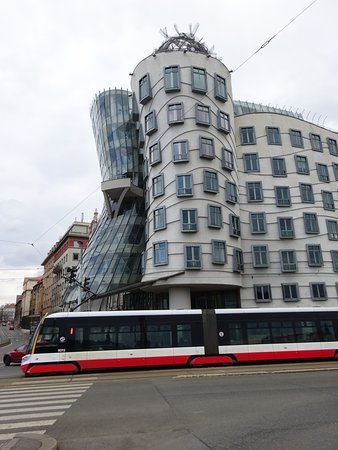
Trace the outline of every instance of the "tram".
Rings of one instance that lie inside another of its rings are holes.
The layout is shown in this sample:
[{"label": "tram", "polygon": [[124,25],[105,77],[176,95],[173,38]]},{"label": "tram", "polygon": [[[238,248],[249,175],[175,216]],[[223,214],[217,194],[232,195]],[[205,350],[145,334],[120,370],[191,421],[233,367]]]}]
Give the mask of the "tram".
[{"label": "tram", "polygon": [[42,319],[30,341],[27,351],[21,362],[22,371],[26,375],[65,373],[71,374],[81,372],[118,369],[172,367],[189,367],[261,362],[333,359],[338,359],[338,308],[326,308],[322,307],[302,308],[289,308],[208,309],[204,310],[171,310],[92,312],[63,312],[51,314]]}]

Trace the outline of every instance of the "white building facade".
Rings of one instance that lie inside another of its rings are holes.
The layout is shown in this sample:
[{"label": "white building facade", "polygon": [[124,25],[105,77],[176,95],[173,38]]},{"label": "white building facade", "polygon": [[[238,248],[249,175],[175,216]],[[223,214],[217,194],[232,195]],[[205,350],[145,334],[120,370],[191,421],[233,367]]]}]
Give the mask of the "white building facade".
[{"label": "white building facade", "polygon": [[182,33],[177,37],[168,39],[159,49],[139,63],[133,72],[131,82],[139,112],[140,136],[144,136],[140,151],[144,158],[144,190],[146,209],[146,238],[142,281],[146,290],[167,295],[170,309],[228,307],[336,306],[337,302],[338,242],[337,192],[338,188],[338,162],[337,133],[306,121],[299,114],[233,100],[230,72],[220,60],[210,54],[206,47],[194,40],[193,36]]}]

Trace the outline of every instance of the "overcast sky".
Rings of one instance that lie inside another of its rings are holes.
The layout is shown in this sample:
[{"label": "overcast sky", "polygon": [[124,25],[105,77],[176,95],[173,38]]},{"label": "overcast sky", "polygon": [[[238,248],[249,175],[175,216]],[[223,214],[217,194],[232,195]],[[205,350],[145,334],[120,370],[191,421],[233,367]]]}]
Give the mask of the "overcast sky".
[{"label": "overcast sky", "polygon": [[[76,218],[80,220],[83,212],[85,221],[91,221],[95,209],[102,210],[103,198],[99,188],[101,180],[89,113],[90,105],[95,94],[107,88],[130,88],[130,74],[140,60],[152,53],[164,40],[158,29],[167,28],[169,35],[175,35],[174,24],[182,31],[189,32],[189,24],[200,24],[196,35],[214,50],[228,68],[234,70],[263,44],[278,32],[310,4],[312,0],[224,0],[192,1],[172,0],[168,2],[157,0],[138,1],[86,0],[0,0],[0,300],[0,304],[15,302],[16,296],[22,292],[23,277],[41,274],[40,266],[50,249]],[[338,2],[334,0],[318,0],[232,76],[233,98],[297,110],[310,121],[338,131]]]}]

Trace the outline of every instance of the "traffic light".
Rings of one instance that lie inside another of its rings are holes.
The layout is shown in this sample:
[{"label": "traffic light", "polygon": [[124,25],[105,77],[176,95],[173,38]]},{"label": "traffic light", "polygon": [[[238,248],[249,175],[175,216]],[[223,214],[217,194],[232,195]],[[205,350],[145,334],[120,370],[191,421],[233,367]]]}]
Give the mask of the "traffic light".
[{"label": "traffic light", "polygon": [[70,274],[68,278],[68,281],[71,285],[75,280],[77,272],[78,269],[74,267],[67,267],[67,272],[71,273]]},{"label": "traffic light", "polygon": [[83,283],[83,289],[85,290],[89,290],[90,279],[89,277],[85,277]]}]

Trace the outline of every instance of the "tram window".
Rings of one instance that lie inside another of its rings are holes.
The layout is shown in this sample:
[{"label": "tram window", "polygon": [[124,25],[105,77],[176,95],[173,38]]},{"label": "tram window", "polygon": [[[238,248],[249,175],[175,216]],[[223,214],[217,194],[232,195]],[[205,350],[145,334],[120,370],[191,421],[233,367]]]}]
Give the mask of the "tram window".
[{"label": "tram window", "polygon": [[233,322],[234,323],[229,323],[229,337],[230,345],[241,345],[245,343],[245,340],[243,334],[242,324]]},{"label": "tram window", "polygon": [[84,329],[81,327],[70,327],[69,332],[69,336],[66,342],[66,351],[84,351],[88,349],[86,347],[85,349],[84,340]]},{"label": "tram window", "polygon": [[43,326],[40,332],[36,345],[35,353],[46,353],[57,352],[59,339],[59,327],[51,326]]},{"label": "tram window", "polygon": [[321,320],[320,323],[320,327],[322,339],[324,341],[334,341],[335,339],[335,334],[333,322],[332,320]]},{"label": "tram window", "polygon": [[191,325],[189,324],[177,324],[177,346],[180,347],[187,347],[192,346],[192,334]]},{"label": "tram window", "polygon": [[103,350],[116,349],[116,331],[114,326],[98,326],[94,327],[89,327],[89,350]]},{"label": "tram window", "polygon": [[167,348],[172,346],[172,332],[170,324],[147,324],[146,328],[147,348]]},{"label": "tram window", "polygon": [[320,341],[320,339],[315,321],[295,321],[297,341],[300,342],[313,342]]},{"label": "tram window", "polygon": [[120,325],[118,332],[118,349],[129,349],[142,348],[144,347],[144,343],[141,337],[140,325]]},{"label": "tram window", "polygon": [[279,343],[296,342],[294,328],[293,330],[293,325],[291,321],[274,321],[272,322],[271,323],[271,329],[273,341],[275,343]]},{"label": "tram window", "polygon": [[269,323],[267,322],[248,322],[247,324],[248,342],[250,344],[262,344],[271,343],[271,336],[270,332]]}]

